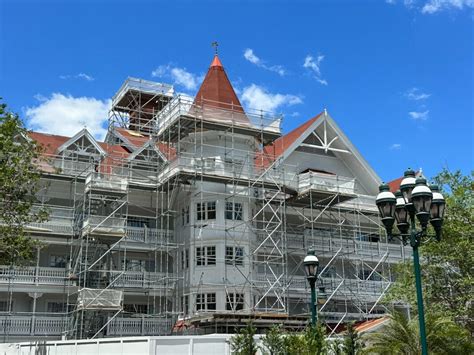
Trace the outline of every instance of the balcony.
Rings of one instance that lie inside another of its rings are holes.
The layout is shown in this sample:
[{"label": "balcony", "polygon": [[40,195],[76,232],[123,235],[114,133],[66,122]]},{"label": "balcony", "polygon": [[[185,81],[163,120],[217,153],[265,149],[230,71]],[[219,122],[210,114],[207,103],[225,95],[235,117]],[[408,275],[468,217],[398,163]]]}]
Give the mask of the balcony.
[{"label": "balcony", "polygon": [[[411,255],[410,247],[399,243],[395,244],[380,242],[374,242],[358,240],[354,237],[346,237],[332,236],[326,231],[315,230],[314,234],[320,234],[311,236],[304,232],[300,234],[287,233],[287,247],[289,252],[304,255],[309,248],[313,248],[319,256],[329,256],[333,255],[340,249],[348,258],[357,259],[375,260],[379,259],[388,253],[387,260],[391,262],[396,262],[404,260],[405,255]],[[257,242],[260,243],[264,241],[265,235],[262,234],[257,236]]]},{"label": "balcony", "polygon": [[128,188],[128,182],[126,178],[122,178],[116,175],[103,174],[94,172],[89,174],[86,178],[85,183],[85,191],[87,192],[91,190],[96,191],[115,193],[126,193]]},{"label": "balcony", "polygon": [[145,272],[135,271],[112,271],[107,273],[110,275],[110,281],[116,280],[111,287],[114,288],[120,288],[151,289],[162,289],[171,288],[174,284],[174,275],[169,273],[151,272],[143,271]]},{"label": "balcony", "polygon": [[33,316],[32,314],[24,315],[0,313],[0,335],[17,336],[59,336],[68,328],[69,320],[66,315],[60,316],[49,316],[39,315]]},{"label": "balcony", "polygon": [[[369,300],[370,298],[377,299],[392,282],[386,281],[377,281],[354,279],[348,279],[325,277],[319,277],[317,285],[321,297],[323,296],[327,297],[337,289],[337,294],[342,294],[345,298],[353,296],[363,297]],[[289,279],[287,283],[290,293],[307,293],[309,289],[309,285],[305,276],[294,276]],[[273,284],[276,280],[275,278],[262,274],[257,274],[256,284],[269,282]]]},{"label": "balcony", "polygon": [[48,206],[49,205],[42,206],[34,205],[31,212],[35,213],[42,207],[49,211],[49,217],[47,221],[41,222],[32,222],[28,223],[25,227],[27,231],[31,233],[38,234],[51,234],[64,235],[68,236],[73,234],[73,209],[64,207]]},{"label": "balcony", "polygon": [[83,234],[87,234],[100,235],[110,236],[121,237],[125,235],[126,218],[104,216],[90,215],[84,219],[83,226]]},{"label": "balcony", "polygon": [[140,336],[163,335],[170,335],[172,327],[172,321],[162,318],[154,318],[143,316],[139,318],[122,318],[114,319],[107,325],[106,332],[106,336]]},{"label": "balcony", "polygon": [[135,242],[146,243],[154,246],[159,245],[167,245],[173,242],[173,231],[169,231],[162,229],[156,229],[145,227],[137,227],[127,226],[126,229],[127,240]]},{"label": "balcony", "polygon": [[38,285],[56,285],[58,286],[71,285],[71,282],[67,280],[66,268],[40,267],[17,267],[12,270],[9,266],[1,265],[0,268],[0,284],[9,284],[10,282],[15,284]]}]

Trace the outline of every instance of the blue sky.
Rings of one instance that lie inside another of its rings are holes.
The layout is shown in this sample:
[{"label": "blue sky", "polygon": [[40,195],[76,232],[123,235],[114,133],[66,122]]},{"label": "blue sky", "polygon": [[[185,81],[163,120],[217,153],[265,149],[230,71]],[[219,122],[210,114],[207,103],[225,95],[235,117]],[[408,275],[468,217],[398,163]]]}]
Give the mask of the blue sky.
[{"label": "blue sky", "polygon": [[327,108],[332,116],[384,181],[396,178],[408,167],[422,168],[427,176],[432,176],[445,166],[452,170],[460,169],[467,173],[473,168],[473,0],[273,1],[99,1],[44,1],[0,0],[0,94],[11,109],[27,120],[30,127],[53,133],[74,133],[85,125],[98,136],[103,135],[108,102],[127,76],[174,83],[178,91],[194,94],[213,57],[212,41],[219,41],[219,55],[244,104],[263,107],[285,114],[284,130],[288,131]]}]

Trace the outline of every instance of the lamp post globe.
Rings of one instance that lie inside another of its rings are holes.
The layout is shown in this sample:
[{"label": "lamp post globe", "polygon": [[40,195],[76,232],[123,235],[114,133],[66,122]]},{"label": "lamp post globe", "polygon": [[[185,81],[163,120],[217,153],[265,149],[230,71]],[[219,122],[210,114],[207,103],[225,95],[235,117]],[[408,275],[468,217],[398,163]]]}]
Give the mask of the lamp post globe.
[{"label": "lamp post globe", "polygon": [[319,260],[315,255],[315,250],[310,249],[305,257],[303,262],[307,279],[310,285],[311,291],[311,323],[314,327],[317,323],[317,304],[316,290],[315,285],[318,273],[319,264]]},{"label": "lamp post globe", "polygon": [[416,183],[416,176],[415,172],[411,169],[409,167],[409,169],[405,171],[403,180],[401,181],[400,186],[400,190],[407,206],[407,208],[409,211],[412,207],[411,195]]},{"label": "lamp post globe", "polygon": [[391,231],[395,220],[395,214],[396,198],[394,194],[390,190],[389,186],[387,184],[383,184],[379,186],[379,193],[376,199],[376,204],[378,208],[388,235],[391,235]]},{"label": "lamp post globe", "polygon": [[431,202],[432,202],[433,194],[431,190],[427,185],[426,179],[420,177],[416,179],[416,183],[415,187],[412,191],[411,195],[411,199],[413,204],[416,215],[423,229],[426,229],[430,218]]},{"label": "lamp post globe", "polygon": [[441,237],[441,232],[444,216],[445,206],[446,202],[443,196],[439,191],[439,187],[436,185],[431,185],[430,188],[433,194],[430,211],[430,222],[434,229],[436,233],[436,237],[439,241]]},{"label": "lamp post globe", "polygon": [[395,194],[396,199],[395,214],[395,218],[397,223],[397,227],[400,232],[402,235],[406,235],[408,233],[410,225],[409,224],[409,217],[408,212],[406,208],[405,200],[402,195],[401,191],[398,190]]}]

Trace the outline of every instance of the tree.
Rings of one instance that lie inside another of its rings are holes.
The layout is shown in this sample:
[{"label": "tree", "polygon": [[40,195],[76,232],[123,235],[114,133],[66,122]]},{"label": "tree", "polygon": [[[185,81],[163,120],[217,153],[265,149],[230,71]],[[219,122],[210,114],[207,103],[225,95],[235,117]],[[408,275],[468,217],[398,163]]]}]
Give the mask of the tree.
[{"label": "tree", "polygon": [[[390,317],[390,321],[379,332],[368,334],[365,338],[368,344],[366,351],[371,354],[379,354],[383,355],[388,354],[417,355],[421,353],[421,347],[419,333],[418,320],[416,317],[409,321],[401,312],[393,312]],[[431,315],[426,318],[426,332],[429,352],[434,355],[439,354],[447,355],[470,354],[474,351],[474,347],[471,341],[469,333],[450,319],[445,317]]]},{"label": "tree", "polygon": [[283,331],[281,325],[275,325],[268,329],[265,335],[262,339],[263,350],[267,351],[269,355],[276,355],[285,354],[284,349],[284,336]]},{"label": "tree", "polygon": [[347,324],[347,333],[344,339],[343,345],[344,353],[348,355],[354,355],[358,354],[363,347],[363,344],[360,335],[355,328],[354,324],[355,323],[351,322]]},{"label": "tree", "polygon": [[240,329],[231,339],[231,347],[234,354],[239,355],[253,355],[257,352],[258,348],[254,339],[254,336],[256,332],[256,329],[250,321],[245,327]]},{"label": "tree", "polygon": [[48,218],[47,210],[43,209],[33,211],[32,207],[35,200],[35,193],[40,189],[40,172],[36,163],[41,160],[41,147],[35,142],[28,138],[27,131],[19,117],[8,111],[5,104],[0,104],[0,264],[16,265],[26,263],[34,259],[38,242],[32,239],[25,231],[25,225],[31,222],[41,222]]},{"label": "tree", "polygon": [[326,328],[318,322],[317,325],[308,327],[307,328],[304,334],[305,342],[306,340],[307,346],[308,354],[317,355],[327,354],[328,346],[326,338]]},{"label": "tree", "polygon": [[[427,312],[442,313],[450,316],[465,327],[472,333],[474,332],[474,308],[472,304],[472,291],[474,287],[474,248],[472,248],[474,235],[474,187],[473,174],[465,176],[459,171],[452,173],[445,169],[433,179],[442,189],[447,204],[442,237],[439,242],[433,238],[424,243],[420,249],[423,292]],[[412,310],[416,310],[416,296],[413,266],[411,260],[396,266],[395,271],[396,281],[389,292],[386,302],[401,302],[410,304]]]}]

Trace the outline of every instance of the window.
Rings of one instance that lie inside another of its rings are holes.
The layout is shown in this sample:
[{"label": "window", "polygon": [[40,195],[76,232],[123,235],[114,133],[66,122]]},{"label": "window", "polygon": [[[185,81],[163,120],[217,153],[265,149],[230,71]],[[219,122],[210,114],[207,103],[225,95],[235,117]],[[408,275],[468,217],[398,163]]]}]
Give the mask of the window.
[{"label": "window", "polygon": [[148,305],[144,304],[124,304],[123,307],[124,312],[139,314],[148,314]]},{"label": "window", "polygon": [[135,227],[140,228],[150,227],[151,223],[151,218],[133,216],[129,216],[127,219],[127,226],[131,227]]},{"label": "window", "polygon": [[381,281],[382,279],[381,275],[377,272],[372,272],[372,270],[366,269],[362,269],[364,270],[360,270],[358,274],[359,279],[364,280],[377,281]]},{"label": "window", "polygon": [[242,310],[244,307],[244,294],[238,293],[229,293],[227,295],[226,310],[233,311]]},{"label": "window", "polygon": [[226,219],[233,220],[242,220],[242,203],[240,203],[226,202],[225,217]]},{"label": "window", "polygon": [[8,301],[4,300],[1,300],[0,303],[0,312],[8,312]]},{"label": "window", "polygon": [[196,203],[196,218],[198,221],[201,220],[212,220],[216,219],[216,204],[215,200],[210,202]]},{"label": "window", "polygon": [[188,268],[189,266],[189,250],[187,249],[181,251],[181,269],[183,270]]},{"label": "window", "polygon": [[206,247],[196,247],[196,266],[216,265],[216,247],[214,246],[208,246]]},{"label": "window", "polygon": [[126,271],[130,271],[143,272],[149,270],[155,270],[155,264],[154,260],[132,259],[128,259],[124,261],[122,261],[122,267],[124,262],[125,264],[125,269]]},{"label": "window", "polygon": [[187,295],[183,296],[182,297],[182,310],[183,314],[187,314],[188,313],[189,305],[189,296]]},{"label": "window", "polygon": [[47,312],[52,313],[62,313],[66,312],[67,307],[66,303],[62,302],[48,302],[47,305]]},{"label": "window", "polygon": [[197,294],[196,297],[196,310],[198,311],[202,310],[203,311],[212,310],[216,310],[216,294],[214,293],[204,293],[202,294]]},{"label": "window", "polygon": [[189,224],[189,207],[185,207],[187,208],[182,208],[182,216],[181,214],[182,220],[182,224],[183,226],[187,224]]},{"label": "window", "polygon": [[227,246],[226,248],[225,263],[229,265],[243,265],[244,252],[244,248],[243,247],[239,247]]},{"label": "window", "polygon": [[64,256],[54,255],[50,255],[49,261],[49,265],[50,267],[65,268],[66,266],[66,259]]}]

